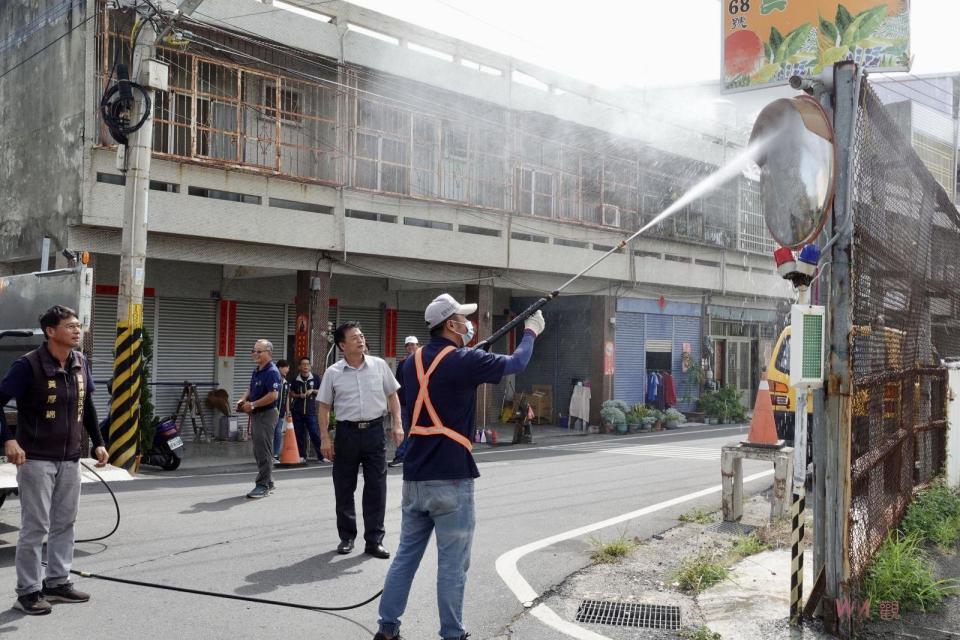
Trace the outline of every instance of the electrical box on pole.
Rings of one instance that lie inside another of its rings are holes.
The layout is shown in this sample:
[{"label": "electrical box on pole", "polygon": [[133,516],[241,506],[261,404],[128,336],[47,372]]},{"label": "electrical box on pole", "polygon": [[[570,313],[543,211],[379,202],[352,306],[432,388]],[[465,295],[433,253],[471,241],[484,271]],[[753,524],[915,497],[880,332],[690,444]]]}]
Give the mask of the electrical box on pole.
[{"label": "electrical box on pole", "polygon": [[791,321],[790,384],[798,389],[822,388],[824,376],[824,330],[825,310],[824,306],[802,305],[793,305],[791,309]]}]

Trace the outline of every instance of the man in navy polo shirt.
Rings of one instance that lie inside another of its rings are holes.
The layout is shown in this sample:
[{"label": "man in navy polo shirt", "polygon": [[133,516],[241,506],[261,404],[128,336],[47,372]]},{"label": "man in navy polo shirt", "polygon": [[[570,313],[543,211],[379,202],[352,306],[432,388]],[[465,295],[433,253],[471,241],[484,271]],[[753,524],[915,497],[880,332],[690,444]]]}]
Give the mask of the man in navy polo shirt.
[{"label": "man in navy polo shirt", "polygon": [[526,320],[523,339],[512,356],[505,356],[464,348],[474,337],[474,325],[465,317],[477,311],[477,304],[460,305],[450,294],[441,294],[428,305],[424,315],[432,337],[429,343],[406,359],[402,371],[405,414],[409,415],[410,437],[404,460],[401,537],[399,547],[387,575],[379,609],[379,629],[373,640],[399,639],[400,617],[404,612],[412,582],[432,532],[436,531],[438,555],[437,594],[441,637],[445,640],[463,640],[467,637],[462,622],[463,597],[475,523],[474,498],[474,479],[480,475],[472,455],[470,437],[474,430],[476,389],[482,383],[498,383],[503,376],[522,372],[529,362],[536,337],[544,330],[545,322],[539,311]]},{"label": "man in navy polo shirt", "polygon": [[273,346],[269,340],[258,340],[251,351],[251,356],[257,367],[252,373],[250,385],[237,404],[237,409],[250,415],[254,454],[259,469],[254,489],[247,494],[247,498],[258,499],[267,496],[274,486],[272,479],[274,429],[279,417],[279,410],[276,403],[280,392],[282,381],[280,372],[272,360]]}]

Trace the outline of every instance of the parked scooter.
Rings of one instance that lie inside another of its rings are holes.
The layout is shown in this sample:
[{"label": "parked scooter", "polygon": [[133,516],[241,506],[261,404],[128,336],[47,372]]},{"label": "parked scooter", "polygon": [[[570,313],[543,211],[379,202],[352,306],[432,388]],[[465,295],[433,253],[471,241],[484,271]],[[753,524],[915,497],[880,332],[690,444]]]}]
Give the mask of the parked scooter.
[{"label": "parked scooter", "polygon": [[179,467],[183,454],[184,445],[180,435],[180,428],[177,423],[175,415],[160,421],[156,426],[151,448],[143,453],[140,463],[160,467],[164,470],[171,471]]}]

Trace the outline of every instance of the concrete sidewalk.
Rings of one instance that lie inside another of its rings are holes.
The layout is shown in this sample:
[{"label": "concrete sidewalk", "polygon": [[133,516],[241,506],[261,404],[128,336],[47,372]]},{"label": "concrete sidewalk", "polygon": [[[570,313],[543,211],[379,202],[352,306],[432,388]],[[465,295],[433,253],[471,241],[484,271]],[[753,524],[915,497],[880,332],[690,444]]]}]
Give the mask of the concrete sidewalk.
[{"label": "concrete sidewalk", "polygon": [[[186,442],[184,456],[177,471],[169,472],[145,465],[141,467],[141,472],[151,475],[180,475],[202,471],[227,472],[235,467],[239,470],[253,469],[255,465],[253,454],[252,441],[237,441]],[[532,429],[533,437],[533,446],[560,441],[573,437],[583,437],[596,434],[563,428],[553,425],[533,425]],[[513,436],[514,424],[501,424],[487,427],[497,432],[497,445],[486,443],[476,445],[481,448],[492,446],[510,446]],[[388,437],[387,452],[388,460],[392,459],[396,447]],[[307,466],[317,466],[316,460],[311,457]],[[330,466],[328,462],[320,465]]]},{"label": "concrete sidewalk", "polygon": [[[178,470],[170,472],[144,465],[140,472],[149,475],[182,475],[200,472],[223,473],[234,471],[252,470],[255,466],[252,445],[252,441],[236,441],[186,442],[184,457]],[[539,446],[567,441],[573,438],[582,438],[589,437],[615,440],[620,434],[598,434],[585,431],[564,428],[554,425],[531,425],[533,444],[512,445],[514,424],[505,424],[490,425],[486,428],[497,432],[496,444],[485,443],[476,445],[481,450],[488,447],[519,446]],[[688,429],[709,427],[701,423],[687,423],[678,428],[677,432]],[[392,459],[396,447],[388,437],[387,452],[387,460]],[[316,460],[310,457],[307,466],[317,466]],[[327,461],[319,466],[331,466]]]}]

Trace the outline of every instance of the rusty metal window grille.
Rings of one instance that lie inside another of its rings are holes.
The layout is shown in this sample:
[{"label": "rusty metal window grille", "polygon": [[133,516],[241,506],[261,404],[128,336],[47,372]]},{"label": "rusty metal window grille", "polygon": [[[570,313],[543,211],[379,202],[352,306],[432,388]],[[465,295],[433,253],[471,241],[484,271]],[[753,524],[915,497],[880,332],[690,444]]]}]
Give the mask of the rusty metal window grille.
[{"label": "rusty metal window grille", "polygon": [[679,630],[681,626],[681,617],[680,608],[676,606],[657,605],[638,603],[628,603],[612,601],[583,600],[579,605],[575,618],[577,622],[600,624],[623,627],[644,628],[664,630]]},{"label": "rusty metal window grille", "polygon": [[[287,176],[336,184],[340,182],[339,165],[342,154],[337,146],[337,95],[333,85],[298,80],[206,55],[204,46],[191,44],[187,47],[160,46],[157,56],[169,66],[169,91],[157,92],[154,102],[154,154],[176,160],[187,159],[222,166],[247,166]],[[98,35],[98,78],[105,89],[115,59],[130,65],[129,36],[132,24],[128,13],[103,9],[101,4]],[[101,144],[114,144],[101,125],[98,139]],[[269,58],[264,50],[251,50],[251,55]],[[324,71],[319,67],[310,71],[314,75],[323,75]]]},{"label": "rusty metal window grille", "polygon": [[[689,185],[677,182],[678,172],[648,173],[633,146],[602,153],[537,134],[511,122],[511,114],[445,93],[434,108],[413,109],[388,97],[396,88],[364,79],[370,91],[347,90],[348,98],[339,100],[336,62],[309,64],[302,59],[239,37],[204,31],[203,25],[190,26],[203,37],[185,46],[159,46],[158,55],[169,67],[169,91],[157,92],[154,104],[154,153],[161,158],[225,167],[245,167],[294,179],[352,186],[373,191],[454,202],[488,209],[633,230],[657,214]],[[736,248],[737,193],[725,187],[716,194],[703,198],[652,231],[658,235],[698,240]],[[131,12],[107,9],[98,2],[98,79],[104,89],[115,60],[130,63]],[[98,129],[98,143],[107,146],[114,144],[102,124]],[[203,46],[207,36],[238,56]],[[292,77],[297,70],[310,76],[329,78],[329,83]],[[478,116],[449,115],[445,106]],[[291,69],[291,74],[277,73],[275,64]]]},{"label": "rusty metal window grille", "polygon": [[850,484],[852,488],[848,514],[848,556],[852,585],[863,579],[871,559],[888,533],[898,524],[915,490],[930,482],[942,470],[945,458],[945,374],[939,358],[960,354],[958,259],[960,252],[960,216],[947,195],[870,87],[865,84],[857,121],[853,176],[853,252],[851,268],[852,335],[850,363],[852,375]]}]

